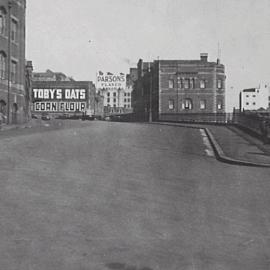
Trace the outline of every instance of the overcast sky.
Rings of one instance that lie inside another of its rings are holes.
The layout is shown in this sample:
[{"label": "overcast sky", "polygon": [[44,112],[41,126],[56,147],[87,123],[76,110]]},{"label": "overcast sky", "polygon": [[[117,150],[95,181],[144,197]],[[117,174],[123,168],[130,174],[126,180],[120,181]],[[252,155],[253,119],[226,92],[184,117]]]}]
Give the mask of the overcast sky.
[{"label": "overcast sky", "polygon": [[225,65],[227,78],[227,110],[238,105],[238,93],[242,88],[256,87],[261,83],[270,82],[270,0],[96,0],[27,0],[27,45],[26,53],[27,59],[33,61],[34,71],[44,71],[48,69],[61,72],[78,80],[91,80],[95,82],[95,75],[98,70],[117,72],[128,72],[129,67],[135,66],[140,57],[146,61],[158,59],[199,59],[201,52],[207,52],[211,61],[216,61],[218,54],[218,43],[220,44],[221,54],[221,62]]}]

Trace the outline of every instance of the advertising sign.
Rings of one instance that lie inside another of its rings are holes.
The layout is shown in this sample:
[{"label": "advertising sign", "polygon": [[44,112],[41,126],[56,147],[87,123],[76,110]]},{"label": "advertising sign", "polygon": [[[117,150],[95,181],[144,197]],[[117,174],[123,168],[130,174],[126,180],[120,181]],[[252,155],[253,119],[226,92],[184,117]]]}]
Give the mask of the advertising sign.
[{"label": "advertising sign", "polygon": [[84,112],[86,109],[87,94],[86,89],[33,89],[32,92],[33,107],[35,112]]},{"label": "advertising sign", "polygon": [[97,79],[96,81],[97,85],[97,89],[103,89],[107,90],[111,89],[115,90],[120,89],[125,89],[126,87],[126,77],[124,73],[114,74],[109,72],[105,73],[104,73],[100,71],[97,74]]}]

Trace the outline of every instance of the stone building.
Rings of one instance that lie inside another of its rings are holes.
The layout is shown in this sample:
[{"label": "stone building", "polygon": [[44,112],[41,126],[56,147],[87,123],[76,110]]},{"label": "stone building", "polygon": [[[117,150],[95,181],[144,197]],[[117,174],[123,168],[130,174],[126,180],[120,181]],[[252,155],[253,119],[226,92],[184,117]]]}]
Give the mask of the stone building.
[{"label": "stone building", "polygon": [[130,69],[130,73],[125,75],[124,73],[114,74],[108,72],[106,73],[99,71],[97,75],[97,90],[104,98],[104,111],[105,115],[124,114],[133,112],[132,105],[132,94],[134,83],[134,76],[136,77],[136,71],[134,75],[134,73],[134,69]]},{"label": "stone building", "polygon": [[217,114],[225,114],[225,69],[218,59],[217,62],[208,62],[208,54],[201,54],[200,60],[157,60],[148,64],[139,59],[138,64],[138,78],[135,89],[134,98],[134,112],[141,118],[147,119],[172,120],[176,121],[181,120],[199,120],[205,117],[209,119],[213,116],[213,122]]},{"label": "stone building", "polygon": [[25,84],[25,18],[26,0],[14,0],[10,1],[6,0],[1,0],[0,3],[0,111],[4,116],[6,123],[11,124],[26,122],[28,109],[26,107]]}]

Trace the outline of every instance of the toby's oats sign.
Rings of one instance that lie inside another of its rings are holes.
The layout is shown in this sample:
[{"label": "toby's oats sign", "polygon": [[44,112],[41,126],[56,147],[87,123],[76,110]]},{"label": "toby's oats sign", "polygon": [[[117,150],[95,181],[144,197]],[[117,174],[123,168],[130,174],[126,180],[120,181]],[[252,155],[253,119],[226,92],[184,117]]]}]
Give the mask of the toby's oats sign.
[{"label": "toby's oats sign", "polygon": [[32,89],[33,110],[37,112],[83,112],[86,110],[87,102],[87,93],[86,89],[76,89],[67,88],[63,89]]}]

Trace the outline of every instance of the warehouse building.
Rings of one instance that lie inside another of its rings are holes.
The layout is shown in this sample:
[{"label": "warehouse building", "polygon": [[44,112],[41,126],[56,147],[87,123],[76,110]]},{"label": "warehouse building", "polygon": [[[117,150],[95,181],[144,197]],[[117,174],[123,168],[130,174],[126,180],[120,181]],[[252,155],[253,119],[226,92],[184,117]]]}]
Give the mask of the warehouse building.
[{"label": "warehouse building", "polygon": [[64,73],[48,70],[45,72],[33,72],[32,93],[32,112],[36,114],[43,114],[47,113],[55,116],[63,114],[71,116],[78,115],[78,116],[86,113],[92,116],[94,115],[102,117],[103,115],[103,98],[96,93],[95,85],[90,81],[77,81],[65,75]]}]

